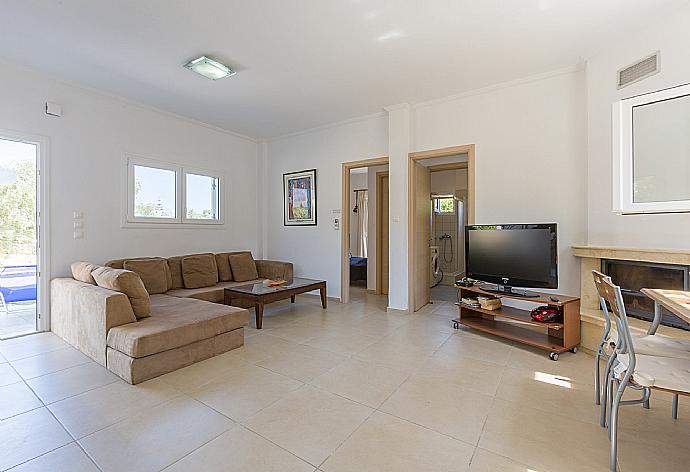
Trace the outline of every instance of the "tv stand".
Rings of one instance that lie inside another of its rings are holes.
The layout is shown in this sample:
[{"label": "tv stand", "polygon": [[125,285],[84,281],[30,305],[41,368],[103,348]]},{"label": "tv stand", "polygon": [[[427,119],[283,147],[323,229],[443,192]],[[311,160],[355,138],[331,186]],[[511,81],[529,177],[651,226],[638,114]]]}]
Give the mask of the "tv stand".
[{"label": "tv stand", "polygon": [[511,286],[507,285],[480,284],[479,286],[483,291],[498,295],[511,295],[522,298],[538,298],[541,296],[540,293],[524,290],[516,289]]},{"label": "tv stand", "polygon": [[[560,353],[568,351],[575,352],[580,341],[580,298],[556,294],[534,292],[536,297],[519,295],[513,291],[509,292],[504,291],[499,296],[503,298],[518,300],[531,303],[535,307],[539,305],[550,305],[558,308],[563,317],[562,322],[539,322],[532,319],[530,315],[530,309],[522,309],[505,305],[495,310],[489,310],[479,307],[473,307],[458,302],[459,317],[452,320],[455,329],[459,329],[461,324],[470,328],[549,351],[549,359],[556,361]],[[498,293],[485,290],[480,286],[465,287],[456,285],[460,292],[460,298],[482,295],[495,295]]]}]

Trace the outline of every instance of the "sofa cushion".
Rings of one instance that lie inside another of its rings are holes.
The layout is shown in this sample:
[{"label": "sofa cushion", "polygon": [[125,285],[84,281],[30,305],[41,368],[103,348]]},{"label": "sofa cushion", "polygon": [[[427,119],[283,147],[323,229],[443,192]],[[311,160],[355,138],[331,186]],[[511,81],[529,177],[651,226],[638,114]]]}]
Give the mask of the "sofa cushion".
[{"label": "sofa cushion", "polygon": [[219,253],[215,255],[218,272],[218,278],[220,282],[225,282],[233,280],[232,272],[230,266],[228,257],[230,253]]},{"label": "sofa cushion", "polygon": [[223,303],[224,299],[224,288],[229,287],[246,285],[254,283],[261,283],[263,279],[254,279],[256,280],[239,282],[238,281],[220,282],[214,286],[191,289],[174,289],[166,292],[166,295],[183,298],[191,298],[218,303]]},{"label": "sofa cushion", "polygon": [[134,272],[122,269],[115,269],[108,267],[101,267],[94,270],[92,274],[98,286],[123,293],[127,295],[137,320],[149,317],[151,312],[149,295],[140,277]]},{"label": "sofa cushion", "polygon": [[71,264],[71,270],[73,278],[78,281],[94,285],[96,285],[96,282],[92,275],[92,271],[102,266],[87,262],[79,261]]},{"label": "sofa cushion", "polygon": [[249,281],[258,278],[258,274],[255,261],[250,253],[235,253],[237,254],[232,254],[228,257],[234,280],[237,281]]},{"label": "sofa cushion", "polygon": [[218,271],[214,254],[202,254],[183,257],[181,261],[182,273],[185,288],[196,288],[212,286],[218,282]]},{"label": "sofa cushion", "polygon": [[149,294],[160,294],[165,292],[172,288],[172,279],[168,265],[166,260],[161,258],[141,260],[128,260],[124,261],[123,268],[137,273],[140,277],[145,287]]},{"label": "sofa cushion", "polygon": [[107,335],[107,346],[131,357],[138,358],[144,357],[184,346],[241,328],[248,323],[249,317],[247,310],[204,301],[172,297],[165,295],[151,295],[151,316],[138,322],[112,328]]}]

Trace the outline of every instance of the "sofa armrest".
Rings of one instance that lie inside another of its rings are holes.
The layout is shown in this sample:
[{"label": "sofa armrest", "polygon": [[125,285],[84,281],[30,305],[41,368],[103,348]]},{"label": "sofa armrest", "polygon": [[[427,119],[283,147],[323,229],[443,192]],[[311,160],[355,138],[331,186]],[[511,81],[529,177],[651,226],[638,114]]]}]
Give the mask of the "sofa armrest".
[{"label": "sofa armrest", "polygon": [[70,278],[60,278],[51,280],[51,330],[66,341],[101,364],[106,366],[106,339],[108,331],[113,327],[137,321],[127,295],[90,284],[77,281]]},{"label": "sofa armrest", "polygon": [[265,260],[256,260],[257,271],[260,278],[263,278],[276,280],[280,279],[285,280],[291,280],[293,277],[293,264],[288,262]]}]

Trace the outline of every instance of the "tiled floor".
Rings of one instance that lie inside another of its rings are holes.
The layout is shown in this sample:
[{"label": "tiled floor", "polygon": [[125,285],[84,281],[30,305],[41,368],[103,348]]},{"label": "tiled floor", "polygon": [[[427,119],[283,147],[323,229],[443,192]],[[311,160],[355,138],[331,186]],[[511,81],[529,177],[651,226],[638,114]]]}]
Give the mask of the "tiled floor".
[{"label": "tiled floor", "polygon": [[[605,430],[599,428],[593,398],[592,357],[584,353],[562,355],[558,362],[549,361],[544,353],[464,330],[454,331],[448,320],[456,313],[451,303],[435,303],[416,315],[386,314],[385,299],[356,292],[350,305],[333,303],[323,312],[316,297],[298,296],[298,303],[269,306],[262,332],[249,327],[245,347],[136,386],[129,386],[49,333],[0,342],[0,470],[27,471],[174,471],[329,472],[426,471],[511,472],[608,471],[608,443]],[[690,402],[681,400],[680,420],[671,421],[669,397],[654,394],[650,411],[637,406],[623,408],[621,422],[620,463],[622,471],[687,471],[690,458]]]},{"label": "tiled floor", "polygon": [[35,332],[36,328],[36,303],[10,303],[7,309],[2,305],[0,305],[0,339],[4,339],[29,333]]}]

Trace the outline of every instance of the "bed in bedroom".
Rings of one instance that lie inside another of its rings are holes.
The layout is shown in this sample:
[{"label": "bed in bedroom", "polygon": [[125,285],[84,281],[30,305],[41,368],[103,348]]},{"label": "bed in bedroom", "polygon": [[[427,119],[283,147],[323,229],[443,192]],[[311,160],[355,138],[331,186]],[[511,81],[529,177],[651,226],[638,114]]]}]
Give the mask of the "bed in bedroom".
[{"label": "bed in bedroom", "polygon": [[367,282],[367,258],[350,256],[350,282]]}]

